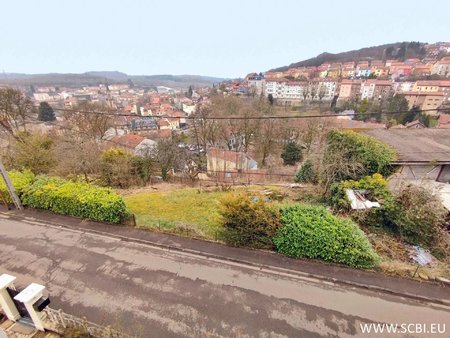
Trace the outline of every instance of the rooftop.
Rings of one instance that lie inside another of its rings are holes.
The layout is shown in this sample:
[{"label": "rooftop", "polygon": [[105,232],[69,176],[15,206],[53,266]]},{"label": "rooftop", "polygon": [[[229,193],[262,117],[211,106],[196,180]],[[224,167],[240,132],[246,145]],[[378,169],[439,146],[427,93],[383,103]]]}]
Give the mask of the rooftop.
[{"label": "rooftop", "polygon": [[444,129],[397,129],[379,130],[372,130],[364,131],[365,134],[373,137],[392,147],[397,151],[398,157],[395,163],[400,164],[415,163],[419,164],[432,162],[445,163],[450,164],[450,133]]}]

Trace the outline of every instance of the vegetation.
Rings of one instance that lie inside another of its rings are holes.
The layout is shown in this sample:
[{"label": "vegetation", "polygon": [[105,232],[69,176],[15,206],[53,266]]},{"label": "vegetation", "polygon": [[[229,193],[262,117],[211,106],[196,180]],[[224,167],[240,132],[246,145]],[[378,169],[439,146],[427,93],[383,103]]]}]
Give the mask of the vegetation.
[{"label": "vegetation", "polygon": [[216,234],[220,227],[219,200],[228,193],[220,191],[209,191],[199,192],[199,190],[192,188],[185,188],[171,191],[137,193],[124,198],[127,206],[136,216],[136,222],[139,227],[167,230],[174,230],[178,226],[182,226],[189,229],[192,232],[208,238],[215,238]]},{"label": "vegetation", "polygon": [[21,200],[24,205],[33,208],[42,209],[61,214],[90,219],[93,220],[119,224],[125,221],[129,216],[129,212],[124,202],[122,197],[107,188],[101,188],[90,185],[86,183],[79,183],[46,176],[38,176],[31,184],[26,187],[21,189]]},{"label": "vegetation", "polygon": [[334,216],[323,207],[315,206],[304,206],[299,205],[286,207],[281,210],[281,220],[283,225],[273,240],[275,244],[277,251],[288,256],[312,258],[321,259],[327,261],[339,263],[361,268],[371,268],[377,264],[378,258],[364,234],[355,223],[347,219],[342,219]]},{"label": "vegetation", "polygon": [[327,139],[327,145],[322,164],[321,180],[324,185],[329,188],[333,183],[345,180],[358,180],[365,176],[379,173],[384,176],[388,176],[392,172],[392,168],[390,164],[395,158],[395,153],[393,149],[381,142],[373,138],[351,131],[333,131],[328,132]]},{"label": "vegetation", "polygon": [[[391,217],[396,203],[395,198],[388,188],[387,182],[381,174],[377,173],[371,176],[367,176],[357,181],[352,180],[342,181],[338,183],[334,183],[331,187],[329,204],[338,212],[345,212],[350,214],[354,221],[361,225],[365,226],[384,227],[392,229],[394,226]],[[364,192],[365,197],[372,202],[380,202],[381,208],[374,208],[363,210],[351,210],[350,203],[344,190],[351,189]]]},{"label": "vegetation", "polygon": [[135,156],[128,152],[119,148],[110,148],[102,153],[100,162],[101,172],[101,181],[108,186],[114,187],[125,188],[129,187],[132,185],[142,184],[144,185],[149,182],[153,165],[152,160],[146,157],[141,157]]},{"label": "vegetation", "polygon": [[55,114],[53,108],[46,102],[41,102],[39,106],[38,113],[38,120],[46,122],[48,121],[52,121],[56,120]]},{"label": "vegetation", "polygon": [[27,120],[35,114],[35,109],[31,100],[31,99],[26,96],[19,90],[11,88],[0,88],[0,131],[4,131],[16,138],[18,133],[27,131]]},{"label": "vegetation", "polygon": [[[14,186],[16,194],[20,197],[26,188],[31,185],[35,178],[35,175],[31,171],[27,170],[22,172],[13,170],[8,172],[11,181]],[[3,198],[6,203],[13,203],[3,179],[0,179],[0,200]]]},{"label": "vegetation", "polygon": [[250,198],[250,196],[241,194],[227,195],[222,201],[220,210],[223,228],[222,235],[223,239],[228,243],[233,245],[254,247],[255,248],[273,248],[272,239],[281,225],[279,211],[276,209],[267,205],[262,196]]},{"label": "vegetation", "polygon": [[302,160],[302,156],[301,147],[295,142],[289,141],[291,142],[286,143],[282,152],[281,157],[282,158],[285,165],[294,165],[298,162]]},{"label": "vegetation", "polygon": [[10,168],[18,170],[31,170],[34,174],[48,173],[53,169],[56,164],[56,159],[53,152],[53,148],[54,142],[52,138],[46,134],[38,133],[18,132],[15,139],[11,140],[10,147],[8,152],[5,157],[5,163]]},{"label": "vegetation", "polygon": [[407,186],[397,197],[397,206],[395,210],[392,214],[393,220],[397,226],[402,238],[407,242],[413,244],[420,244],[426,247],[431,248],[435,247],[438,242],[440,230],[443,224],[448,211],[443,207],[439,198],[421,187]]},{"label": "vegetation", "polygon": [[314,168],[312,161],[308,159],[302,165],[298,171],[294,179],[295,183],[316,183],[317,181],[317,175]]}]

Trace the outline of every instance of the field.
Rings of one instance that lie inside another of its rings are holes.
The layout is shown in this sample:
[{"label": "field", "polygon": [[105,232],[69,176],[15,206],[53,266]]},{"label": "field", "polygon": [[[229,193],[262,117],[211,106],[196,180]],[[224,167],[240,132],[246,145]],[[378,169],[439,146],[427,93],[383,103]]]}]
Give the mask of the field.
[{"label": "field", "polygon": [[[160,188],[156,191],[140,190],[132,192],[121,192],[124,196],[126,204],[136,216],[136,222],[138,227],[156,230],[167,231],[189,236],[211,239],[217,239],[217,235],[220,228],[220,220],[219,209],[220,199],[230,193],[226,191],[223,191],[219,188],[198,189],[167,185]],[[263,191],[273,191],[277,192],[280,189],[257,186],[251,186],[247,187],[240,187],[233,190],[235,192],[259,193]]]}]

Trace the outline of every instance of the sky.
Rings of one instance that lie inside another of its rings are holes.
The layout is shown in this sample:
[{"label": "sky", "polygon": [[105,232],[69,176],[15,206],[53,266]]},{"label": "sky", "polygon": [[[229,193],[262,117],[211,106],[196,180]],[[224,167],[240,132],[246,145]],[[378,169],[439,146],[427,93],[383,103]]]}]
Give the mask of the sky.
[{"label": "sky", "polygon": [[313,57],[325,51],[333,53],[399,41],[416,41],[427,42],[450,41],[450,1],[440,0],[417,1],[389,0],[368,1],[338,0],[303,1],[299,0],[228,0],[224,1],[204,0],[29,0],[0,0],[0,71],[24,73],[80,73],[88,71],[120,71],[131,75],[176,74],[190,74],[230,78],[243,77],[248,73],[264,71]]}]

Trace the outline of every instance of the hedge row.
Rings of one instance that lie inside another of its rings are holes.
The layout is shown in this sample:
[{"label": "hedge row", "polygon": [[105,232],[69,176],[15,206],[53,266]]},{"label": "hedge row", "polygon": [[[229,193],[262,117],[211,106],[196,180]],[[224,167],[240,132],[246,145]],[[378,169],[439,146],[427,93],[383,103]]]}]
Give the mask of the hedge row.
[{"label": "hedge row", "polygon": [[364,233],[354,222],[349,219],[336,217],[322,206],[294,205],[278,208],[265,202],[260,198],[254,198],[242,195],[232,195],[222,201],[220,212],[222,217],[223,232],[222,237],[228,244],[261,248],[273,249],[288,256],[312,258],[349,265],[354,267],[367,268],[375,266],[379,259]]},{"label": "hedge row", "polygon": [[[119,224],[124,222],[131,215],[128,210],[122,197],[114,192],[110,189],[97,187],[86,183],[74,182],[62,179],[45,176],[39,176],[35,177],[29,173],[10,172],[10,176],[18,194],[22,201],[23,205],[33,208],[48,210],[55,213],[84,218],[99,221]],[[6,188],[0,186],[0,189]]]},{"label": "hedge row", "polygon": [[376,265],[379,259],[365,235],[354,222],[348,219],[338,218],[321,206],[304,206],[298,205],[284,208],[281,211],[281,219],[283,226],[278,232],[273,241],[278,251],[288,256],[314,258],[361,268],[370,268]]},{"label": "hedge row", "polygon": [[[15,188],[16,193],[20,196],[27,187],[30,186],[35,179],[35,175],[30,171],[27,170],[22,172],[16,171],[11,171],[8,173],[11,180]],[[6,185],[0,177],[0,192],[1,196],[5,199],[7,203],[12,204],[13,202],[9,194]]]}]

